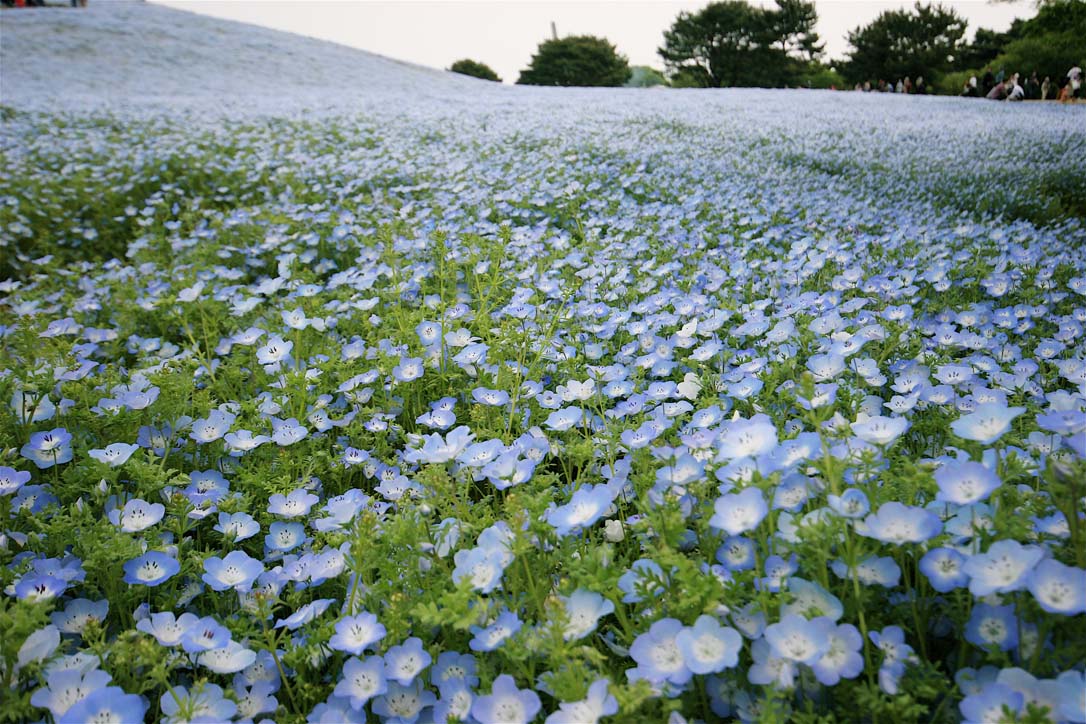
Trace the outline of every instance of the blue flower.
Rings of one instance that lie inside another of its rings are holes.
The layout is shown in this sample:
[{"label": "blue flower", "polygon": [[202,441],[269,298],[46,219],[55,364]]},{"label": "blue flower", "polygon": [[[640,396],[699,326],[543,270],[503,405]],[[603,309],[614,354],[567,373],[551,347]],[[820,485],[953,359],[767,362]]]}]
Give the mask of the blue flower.
[{"label": "blue flower", "polygon": [[[174,686],[160,697],[159,704],[166,724],[179,724],[183,722],[197,720],[222,722],[232,719],[237,712],[237,705],[229,699],[225,698],[222,688],[214,684],[206,683],[191,692],[184,686]],[[141,719],[119,719],[123,722],[141,721]]]},{"label": "blue flower", "polygon": [[573,494],[569,503],[550,510],[545,516],[547,522],[555,528],[555,533],[560,537],[564,537],[572,533],[592,526],[610,507],[614,499],[614,491],[610,486],[585,484],[578,488]]},{"label": "blue flower", "polygon": [[925,509],[910,507],[895,501],[882,504],[877,512],[867,516],[862,527],[858,527],[857,531],[865,536],[896,545],[904,543],[923,543],[942,532],[942,522],[936,514]]},{"label": "blue flower", "polygon": [[126,502],[123,508],[110,510],[107,515],[108,520],[125,532],[137,532],[145,530],[161,521],[165,512],[165,505],[158,503],[149,503],[137,497]]},{"label": "blue flower", "polygon": [[778,439],[776,427],[768,417],[760,414],[748,420],[741,419],[728,423],[718,440],[717,461],[730,460],[747,457],[755,457],[769,452],[776,447]]},{"label": "blue flower", "polygon": [[933,589],[941,593],[945,593],[968,584],[969,577],[962,569],[967,558],[957,551],[947,547],[938,547],[930,550],[922,557],[919,563],[919,569],[927,578]]},{"label": "blue flower", "polygon": [[965,628],[965,640],[985,650],[994,647],[1002,651],[1007,651],[1018,647],[1018,624],[1014,605],[999,606],[979,603],[973,607],[970,618]]},{"label": "blue flower", "polygon": [[1045,559],[1035,566],[1029,574],[1027,586],[1040,607],[1047,612],[1069,616],[1086,612],[1086,570],[1065,565],[1053,559]]},{"label": "blue flower", "polygon": [[220,648],[227,645],[231,639],[230,631],[220,624],[210,615],[191,623],[181,637],[181,646],[186,653],[199,653],[210,650]]},{"label": "blue flower", "polygon": [[96,689],[57,718],[57,724],[84,724],[88,722],[142,722],[149,706],[142,697],[134,694],[129,694],[119,687],[105,687]]},{"label": "blue flower", "polygon": [[475,636],[469,643],[469,648],[477,652],[486,652],[495,650],[503,644],[510,637],[520,631],[522,623],[515,613],[504,609],[493,623],[485,627],[472,626],[469,631]]},{"label": "blue flower", "polygon": [[889,446],[910,428],[910,422],[905,417],[888,417],[877,415],[851,423],[851,428],[854,434],[863,441],[874,445]]},{"label": "blue flower", "polygon": [[974,411],[951,423],[950,427],[956,435],[964,439],[976,441],[984,445],[990,445],[996,441],[1009,430],[1014,419],[1026,411],[1025,407],[1007,407],[1005,403],[992,402],[978,405]]},{"label": "blue flower", "polygon": [[388,679],[406,687],[424,670],[431,664],[432,660],[431,656],[423,647],[421,639],[414,637],[410,637],[402,645],[392,646],[386,653],[384,658],[385,674]]},{"label": "blue flower", "polygon": [[16,492],[26,483],[31,479],[31,474],[26,471],[18,471],[13,468],[6,466],[0,466],[0,496],[5,496],[10,495]]},{"label": "blue flower", "polygon": [[609,691],[610,680],[600,679],[595,681],[589,686],[586,698],[575,702],[564,702],[559,704],[559,709],[548,716],[544,724],[597,724],[600,718],[612,716],[618,713],[619,709],[618,701]]},{"label": "blue flower", "polygon": [[337,696],[348,700],[352,709],[360,711],[370,699],[385,694],[388,688],[385,673],[385,664],[383,658],[375,655],[364,659],[356,657],[349,658],[343,665],[340,680],[336,685],[333,693]]},{"label": "blue flower", "polygon": [[424,369],[421,358],[405,357],[400,360],[399,364],[394,367],[392,371],[392,377],[401,382],[407,382],[423,377]]},{"label": "blue flower", "polygon": [[222,438],[230,429],[236,419],[234,414],[228,413],[214,408],[209,414],[207,418],[194,420],[191,427],[190,438],[200,444],[206,444]]},{"label": "blue flower", "polygon": [[134,452],[140,449],[139,445],[134,445],[123,443],[114,443],[103,449],[93,449],[88,451],[89,455],[100,462],[107,464],[111,467],[118,467],[126,462]]},{"label": "blue flower", "polygon": [[936,496],[936,500],[959,505],[970,505],[984,500],[1001,485],[1001,481],[994,471],[982,464],[970,461],[958,461],[954,460],[945,464],[936,471],[935,478],[939,491]]},{"label": "blue flower", "polygon": [[302,487],[294,490],[285,496],[281,494],[274,494],[269,497],[267,512],[271,514],[287,518],[299,517],[308,515],[313,505],[319,501],[318,497]]},{"label": "blue flower", "polygon": [[598,593],[583,589],[578,589],[569,595],[558,597],[565,607],[566,621],[563,633],[565,641],[579,640],[595,630],[600,618],[614,612],[614,604]]},{"label": "blue flower", "polygon": [[969,724],[987,724],[1003,720],[1005,707],[1013,714],[1020,714],[1025,704],[1023,695],[1008,686],[995,682],[989,682],[977,693],[966,696],[959,704],[959,710],[965,722]]},{"label": "blue flower", "polygon": [[260,561],[252,558],[244,552],[239,550],[229,552],[223,559],[216,556],[210,557],[204,561],[205,572],[202,576],[202,580],[215,591],[222,591],[233,589],[242,592],[248,591],[258,576],[265,571]]},{"label": "blue flower", "polygon": [[969,590],[975,596],[985,596],[995,593],[1006,593],[1024,589],[1030,573],[1044,557],[1044,549],[1033,545],[1024,545],[1012,540],[1000,540],[991,544],[985,553],[972,555],[963,566],[963,572],[970,577]]},{"label": "blue flower", "polygon": [[695,674],[703,674],[716,673],[737,666],[739,653],[742,646],[742,636],[732,628],[723,626],[713,616],[701,615],[692,627],[684,628],[676,635],[675,643],[683,657],[683,661],[687,668]]},{"label": "blue flower", "polygon": [[44,686],[33,693],[30,702],[36,707],[48,709],[57,720],[74,706],[87,697],[90,693],[107,688],[112,678],[108,672],[95,668],[88,671],[80,669],[53,669],[47,672]]},{"label": "blue flower", "polygon": [[534,719],[541,708],[541,702],[537,694],[529,689],[519,690],[512,676],[502,674],[494,680],[490,695],[479,696],[472,704],[471,715],[481,724],[526,724]]},{"label": "blue flower", "polygon": [[344,617],[335,623],[335,633],[327,643],[331,649],[345,652],[358,656],[367,648],[372,646],[384,638],[387,632],[385,627],[379,623],[376,616],[367,612],[363,612],[357,615]]},{"label": "blue flower", "polygon": [[458,584],[466,578],[470,581],[473,589],[485,593],[490,593],[501,584],[501,580],[505,565],[506,555],[500,550],[477,547],[470,549],[457,551],[454,557],[455,567],[452,574],[453,581]]},{"label": "blue flower", "polygon": [[676,640],[683,627],[680,621],[672,618],[664,618],[654,622],[647,632],[640,634],[634,641],[630,648],[629,655],[637,662],[636,675],[656,685],[669,683],[680,686],[688,682],[693,675],[685,660]]},{"label": "blue flower", "polygon": [[296,522],[287,522],[277,521],[270,524],[269,533],[264,537],[265,545],[268,550],[280,553],[292,550],[306,541],[305,528],[304,524]]},{"label": "blue flower", "polygon": [[709,521],[709,527],[723,530],[731,536],[736,536],[748,531],[755,529],[768,514],[768,508],[762,491],[755,487],[749,487],[736,494],[727,494],[722,496],[715,501],[714,508],[715,512]]},{"label": "blue flower", "polygon": [[237,542],[250,538],[260,532],[260,526],[252,516],[244,512],[232,513],[234,514],[219,513],[217,525],[212,529],[219,532],[228,539]]},{"label": "blue flower", "polygon": [[851,624],[841,624],[829,632],[830,647],[812,667],[816,679],[821,683],[828,686],[834,686],[842,679],[854,679],[864,670],[864,661],[862,653],[863,638],[859,630]]},{"label": "blue flower", "polygon": [[125,574],[123,579],[127,584],[136,585],[157,586],[177,574],[181,568],[178,561],[165,553],[157,551],[150,551],[137,558],[127,561],[123,567]]},{"label": "blue flower", "polygon": [[866,515],[870,509],[870,504],[866,495],[863,491],[855,488],[848,488],[839,496],[831,494],[827,496],[827,501],[831,509],[839,515],[846,518],[860,518]]},{"label": "blue flower", "polygon": [[21,455],[34,463],[40,469],[45,469],[71,461],[73,454],[71,443],[72,436],[63,428],[56,428],[47,432],[32,433],[29,441],[21,449]]},{"label": "blue flower", "polygon": [[274,628],[286,628],[293,631],[305,624],[314,620],[324,613],[331,604],[335,602],[334,599],[318,599],[302,606],[287,618],[279,620],[275,623]]},{"label": "blue flower", "polygon": [[289,446],[304,439],[308,434],[307,428],[301,426],[296,418],[290,418],[286,420],[280,420],[272,418],[273,433],[270,439],[281,447]]},{"label": "blue flower", "polygon": [[790,614],[783,617],[780,622],[767,626],[764,635],[771,648],[773,657],[804,664],[813,665],[829,651],[831,642],[830,635],[836,628],[832,620],[827,617],[819,617],[809,620],[797,615]]}]

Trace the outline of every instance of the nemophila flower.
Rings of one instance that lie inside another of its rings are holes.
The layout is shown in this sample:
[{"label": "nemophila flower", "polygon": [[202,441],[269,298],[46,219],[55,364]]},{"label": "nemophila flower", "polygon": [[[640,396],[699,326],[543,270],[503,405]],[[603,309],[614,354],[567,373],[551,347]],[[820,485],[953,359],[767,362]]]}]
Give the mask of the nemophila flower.
[{"label": "nemophila flower", "polygon": [[427,707],[431,707],[436,701],[436,697],[433,693],[426,689],[422,681],[416,681],[408,685],[402,685],[394,681],[388,681],[386,694],[376,698],[371,706],[373,713],[388,722],[401,722],[405,724],[413,724]]},{"label": "nemophila flower", "polygon": [[393,368],[392,373],[393,378],[400,382],[408,382],[420,378],[424,373],[424,367],[421,358],[409,357],[403,357],[397,365]]},{"label": "nemophila flower", "polygon": [[163,519],[165,511],[165,505],[158,503],[150,503],[138,498],[127,501],[122,509],[113,509],[108,512],[107,517],[110,522],[125,532],[140,532],[154,525]]},{"label": "nemophila flower", "polygon": [[851,423],[851,428],[854,435],[865,442],[875,445],[889,446],[908,430],[911,424],[905,417],[888,417],[875,415]]},{"label": "nemophila flower", "polygon": [[726,539],[715,553],[716,560],[731,571],[751,570],[756,565],[756,559],[754,542],[750,538],[733,536]]},{"label": "nemophila flower", "polygon": [[191,426],[189,437],[199,444],[206,444],[222,438],[230,429],[236,419],[236,415],[215,409],[210,412],[206,418],[194,420]]},{"label": "nemophila flower", "polygon": [[442,336],[442,328],[439,322],[423,321],[416,326],[415,330],[420,342],[424,347],[428,347],[440,344]]},{"label": "nemophila flower", "polygon": [[1001,481],[994,471],[980,463],[954,460],[946,463],[935,472],[935,479],[939,489],[935,500],[961,505],[970,505],[984,500],[1001,485]]},{"label": "nemophila flower", "polygon": [[583,416],[583,412],[581,407],[563,407],[550,413],[544,424],[548,429],[560,432],[568,430],[581,423]]},{"label": "nemophila flower", "polygon": [[639,635],[630,647],[629,655],[638,665],[636,669],[637,675],[656,685],[668,683],[680,686],[688,682],[693,675],[675,639],[683,629],[681,622],[672,618],[665,618],[653,622],[648,631]]},{"label": "nemophila flower", "polygon": [[281,336],[276,335],[269,338],[266,344],[258,348],[256,352],[257,360],[263,366],[276,365],[289,357],[294,345],[293,341],[284,341]]},{"label": "nemophila flower", "polygon": [[985,684],[978,693],[968,694],[959,704],[959,709],[964,721],[970,724],[986,724],[1002,721],[1006,715],[1003,711],[1007,710],[1013,715],[1019,714],[1024,706],[1024,698],[1022,694],[1007,686],[993,681]]},{"label": "nemophila flower", "polygon": [[738,663],[738,656],[742,646],[742,636],[730,627],[722,626],[716,618],[706,615],[701,615],[692,627],[683,628],[675,637],[675,643],[682,655],[684,664],[693,674],[706,674],[719,672],[727,668],[735,667]]},{"label": "nemophila flower", "polygon": [[973,607],[970,619],[965,626],[965,639],[983,649],[995,648],[1002,651],[1007,651],[1018,647],[1018,625],[1014,605],[998,606],[979,603]]},{"label": "nemophila flower", "polygon": [[865,536],[896,545],[907,543],[923,543],[942,532],[942,522],[936,514],[925,509],[906,506],[896,501],[892,501],[881,505],[877,512],[869,515],[864,519],[862,527],[858,527],[857,531]]},{"label": "nemophila flower", "polygon": [[963,568],[966,557],[954,549],[943,547],[930,549],[919,561],[919,569],[927,578],[933,589],[941,593],[945,593],[958,588],[965,587],[969,581],[969,577]]},{"label": "nemophila flower", "polygon": [[340,680],[336,685],[333,693],[337,696],[349,700],[351,708],[360,711],[369,700],[386,692],[388,688],[385,673],[385,663],[382,657],[374,655],[369,657],[364,660],[356,656],[348,659],[343,666]]},{"label": "nemophila flower", "polygon": [[237,542],[250,538],[260,532],[260,526],[252,516],[244,512],[232,513],[219,513],[217,525],[212,528],[228,539]]},{"label": "nemophila flower", "polygon": [[445,651],[440,654],[431,671],[431,683],[443,691],[448,687],[458,682],[472,688],[478,685],[479,679],[476,673],[476,658],[470,654],[464,654],[454,651]]},{"label": "nemophila flower", "polygon": [[866,586],[877,585],[889,588],[897,587],[901,577],[901,570],[894,558],[888,557],[869,556],[863,560],[857,563],[851,571],[843,560],[834,561],[830,567],[839,578],[849,579],[851,575],[855,575],[858,581]]},{"label": "nemophila flower", "polygon": [[244,552],[235,549],[222,558],[215,556],[204,559],[204,573],[201,578],[212,590],[223,591],[231,589],[241,592],[248,591],[258,576],[265,571],[260,561],[252,558]]},{"label": "nemophila flower", "polygon": [[26,471],[19,471],[7,466],[0,466],[0,496],[5,496],[14,494],[26,483],[31,479],[31,474]]},{"label": "nemophila flower", "polygon": [[273,432],[271,436],[271,440],[281,447],[289,446],[306,438],[309,433],[308,429],[303,426],[294,418],[290,418],[286,420],[279,420],[272,417]]},{"label": "nemophila flower", "polygon": [[476,388],[472,391],[472,397],[477,403],[487,406],[502,406],[508,404],[510,400],[509,393],[503,390],[495,390],[480,387]]},{"label": "nemophila flower", "polygon": [[767,626],[764,635],[771,648],[774,657],[805,664],[812,665],[828,652],[830,647],[830,634],[836,629],[833,623],[828,617],[819,617],[809,620],[796,615],[786,615],[777,623]]},{"label": "nemophila flower", "polygon": [[985,596],[995,593],[1007,593],[1025,588],[1029,575],[1045,556],[1044,549],[1034,545],[1025,545],[1013,540],[998,540],[991,544],[986,552],[974,555],[967,559],[962,568],[963,572],[970,577],[969,590],[975,596]]},{"label": "nemophila flower", "polygon": [[749,420],[741,419],[730,422],[718,438],[717,461],[732,460],[737,458],[754,457],[770,452],[777,444],[777,429],[771,420],[765,415],[757,415]]},{"label": "nemophila flower", "polygon": [[250,430],[238,430],[238,431],[226,433],[223,438],[227,448],[232,456],[240,456],[272,440],[267,435],[254,435]]},{"label": "nemophila flower", "polygon": [[181,646],[186,653],[193,654],[224,647],[231,639],[231,632],[223,626],[211,616],[205,616],[189,626],[181,638]]},{"label": "nemophila flower", "polygon": [[870,509],[870,504],[866,495],[863,491],[855,488],[848,488],[839,496],[831,494],[827,496],[827,501],[831,509],[839,515],[846,518],[860,518],[866,515]]},{"label": "nemophila flower", "polygon": [[307,724],[366,724],[366,715],[364,710],[357,711],[352,708],[348,699],[331,694],[324,702],[317,704],[306,718]]},{"label": "nemophila flower", "polygon": [[137,621],[136,629],[153,636],[161,646],[172,647],[180,645],[184,636],[191,628],[199,623],[200,619],[194,614],[186,612],[177,617],[171,612],[152,613],[149,617]]},{"label": "nemophila flower", "polygon": [[135,452],[141,448],[137,445],[133,445],[124,443],[113,443],[102,449],[92,449],[87,452],[93,458],[112,467],[118,467],[126,462],[131,456]]},{"label": "nemophila flower", "polygon": [[1053,559],[1045,559],[1035,566],[1028,575],[1027,586],[1040,607],[1049,613],[1072,615],[1086,612],[1086,570],[1065,565]]},{"label": "nemophila flower", "polygon": [[727,494],[717,499],[714,504],[715,512],[709,522],[710,527],[723,530],[729,535],[734,536],[755,529],[768,514],[768,508],[762,491],[755,487],[749,487],[736,494]]},{"label": "nemophila flower", "polygon": [[71,443],[72,436],[63,428],[56,428],[50,431],[33,433],[30,437],[29,442],[22,446],[21,451],[22,456],[32,462],[40,469],[45,469],[71,461],[73,454]]},{"label": "nemophila flower", "polygon": [[273,713],[279,708],[279,702],[273,694],[276,689],[270,682],[260,682],[247,686],[241,686],[235,681],[233,692],[237,701],[238,710],[236,715],[244,719],[252,720],[260,713]]},{"label": "nemophila flower", "polygon": [[292,550],[306,541],[305,527],[302,523],[275,521],[270,526],[269,531],[264,540],[266,548],[271,551],[281,553]]},{"label": "nemophila flower", "polygon": [[55,719],[58,719],[76,704],[85,699],[91,694],[108,686],[112,679],[109,673],[96,668],[88,671],[74,669],[50,670],[45,680],[45,686],[35,691],[31,697],[31,703],[36,707],[48,709]]},{"label": "nemophila flower", "polygon": [[492,651],[500,647],[510,637],[519,632],[523,624],[515,613],[504,609],[493,623],[485,627],[472,626],[469,631],[475,636],[469,643],[469,648],[477,652],[485,652]]},{"label": "nemophila flower", "polygon": [[616,715],[619,710],[618,700],[609,692],[610,681],[606,679],[600,679],[595,681],[589,686],[586,698],[575,702],[561,702],[558,709],[547,717],[544,724],[597,724],[601,718]]},{"label": "nemophila flower", "polygon": [[1025,407],[1008,407],[1004,404],[994,402],[979,404],[974,411],[951,423],[950,427],[957,436],[969,440],[973,440],[985,445],[989,445],[995,442],[1009,430],[1014,419],[1026,411]]},{"label": "nemophila flower", "polygon": [[472,704],[471,715],[481,724],[526,724],[534,719],[541,708],[541,702],[537,694],[530,689],[519,690],[512,676],[501,674],[494,680],[490,694],[477,697]]},{"label": "nemophila flower", "polygon": [[177,560],[165,553],[157,551],[149,551],[137,558],[127,561],[123,567],[125,574],[123,578],[124,582],[133,585],[157,586],[177,574],[180,570],[180,565]]},{"label": "nemophila flower", "polygon": [[445,438],[436,433],[421,437],[422,447],[419,449],[409,449],[405,451],[404,458],[407,462],[439,464],[455,460],[467,447],[475,436],[467,426],[459,426],[447,434]]},{"label": "nemophila flower", "polygon": [[759,590],[768,590],[772,592],[778,592],[781,588],[785,578],[789,577],[798,570],[798,558],[794,553],[787,559],[775,554],[766,558],[764,565],[766,577],[755,580],[755,587]]},{"label": "nemophila flower", "polygon": [[452,574],[453,581],[458,584],[465,578],[469,580],[473,589],[488,594],[500,585],[506,562],[506,557],[503,551],[478,547],[470,549],[457,551],[454,557],[455,567]]},{"label": "nemophila flower", "polygon": [[129,694],[119,687],[103,687],[95,690],[70,708],[56,719],[57,724],[84,724],[91,721],[97,724],[125,724],[143,721],[148,706],[143,697],[133,694]]},{"label": "nemophila flower", "polygon": [[390,647],[384,656],[385,674],[388,679],[406,687],[424,670],[431,664],[432,658],[423,647],[421,639],[414,637],[409,637],[403,644]]},{"label": "nemophila flower", "polygon": [[47,394],[39,394],[29,393],[24,390],[16,389],[13,393],[10,405],[19,422],[23,424],[30,424],[50,420],[56,413],[56,406]]},{"label": "nemophila flower", "polygon": [[223,674],[231,674],[239,672],[254,663],[256,659],[256,653],[241,644],[231,640],[225,646],[203,652],[198,657],[198,664],[214,673]]},{"label": "nemophila flower", "polygon": [[568,596],[558,596],[559,600],[564,604],[566,617],[566,621],[563,634],[566,641],[578,640],[595,630],[600,618],[614,612],[614,604],[600,594],[584,589],[578,589]]},{"label": "nemophila flower", "polygon": [[308,515],[313,505],[319,502],[319,497],[302,488],[298,488],[286,495],[278,494],[273,494],[269,499],[267,510],[269,514],[276,515],[287,518],[293,518]]},{"label": "nemophila flower", "polygon": [[108,600],[92,601],[88,599],[78,598],[68,602],[63,611],[57,611],[50,614],[50,620],[62,633],[73,634],[82,634],[88,624],[92,622],[101,623],[105,618],[108,612],[109,604]]},{"label": "nemophila flower", "polygon": [[829,648],[816,662],[811,665],[816,678],[819,682],[827,686],[834,686],[842,679],[853,679],[860,675],[864,669],[863,646],[863,638],[860,632],[855,626],[845,623],[829,631]]},{"label": "nemophila flower", "polygon": [[791,577],[786,580],[787,588],[791,594],[792,602],[781,605],[781,616],[796,614],[808,619],[823,616],[835,622],[841,618],[845,610],[840,599],[815,582],[795,577]]},{"label": "nemophila flower", "polygon": [[328,642],[329,648],[359,656],[365,649],[374,645],[385,637],[386,631],[384,625],[380,624],[376,616],[367,612],[363,612],[357,615],[344,617],[335,623],[335,633]]},{"label": "nemophila flower", "polygon": [[606,511],[614,500],[614,491],[610,486],[585,484],[579,487],[573,494],[569,503],[550,510],[545,515],[547,522],[555,528],[555,532],[560,538],[575,532],[592,526]]},{"label": "nemophila flower", "polygon": [[[237,712],[237,705],[232,700],[225,698],[222,688],[215,684],[205,683],[190,692],[185,686],[173,686],[158,700],[165,724],[180,724],[191,721],[210,721],[223,722],[232,719]],[[125,721],[141,721],[142,717]]]},{"label": "nemophila flower", "polygon": [[335,602],[334,599],[319,599],[305,604],[292,614],[286,618],[277,621],[274,626],[275,629],[284,628],[293,631],[314,620],[324,613],[331,604]]},{"label": "nemophila flower", "polygon": [[793,689],[798,668],[797,664],[792,660],[781,657],[775,656],[772,647],[764,637],[754,641],[751,647],[752,664],[747,671],[747,680],[751,683],[757,685],[771,685],[787,690]]}]

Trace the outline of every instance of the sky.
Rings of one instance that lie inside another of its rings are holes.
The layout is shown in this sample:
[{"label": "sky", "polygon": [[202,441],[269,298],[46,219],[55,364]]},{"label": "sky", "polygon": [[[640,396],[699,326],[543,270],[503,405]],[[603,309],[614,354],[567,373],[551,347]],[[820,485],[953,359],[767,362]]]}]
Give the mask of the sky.
[{"label": "sky", "polygon": [[[549,37],[554,22],[559,36],[589,34],[607,37],[632,64],[664,68],[656,50],[661,44],[663,33],[681,10],[694,11],[707,4],[707,0],[379,0],[151,0],[160,4],[216,17],[236,20],[327,40],[435,68],[446,68],[458,58],[471,58],[488,64],[507,82],[515,82],[520,70],[527,66],[539,42]],[[815,0],[820,19],[817,28],[830,59],[843,58],[847,50],[846,32],[871,21],[884,10],[911,7],[913,3],[896,0]],[[982,0],[942,1],[968,20],[967,39],[978,26],[1004,31],[1016,17],[1029,17],[1036,11],[1029,0],[993,3]]]}]

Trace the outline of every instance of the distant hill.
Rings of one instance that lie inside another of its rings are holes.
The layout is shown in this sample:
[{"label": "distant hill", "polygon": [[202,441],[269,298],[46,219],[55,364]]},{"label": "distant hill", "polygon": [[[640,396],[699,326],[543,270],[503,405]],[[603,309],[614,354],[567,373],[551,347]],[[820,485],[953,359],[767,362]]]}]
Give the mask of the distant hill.
[{"label": "distant hill", "polygon": [[338,44],[236,22],[212,18],[147,3],[124,0],[97,1],[82,9],[58,7],[0,10],[0,102],[40,107],[62,102],[63,107],[137,105],[205,105],[209,103],[274,108],[279,104],[315,103],[343,105],[398,93],[448,98],[479,91],[483,81],[391,59]]}]

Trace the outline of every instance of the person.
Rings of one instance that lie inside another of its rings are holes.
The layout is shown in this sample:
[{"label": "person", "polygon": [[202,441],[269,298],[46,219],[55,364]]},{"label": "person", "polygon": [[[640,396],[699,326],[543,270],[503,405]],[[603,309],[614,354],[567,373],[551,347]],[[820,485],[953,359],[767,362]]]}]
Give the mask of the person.
[{"label": "person", "polygon": [[1030,76],[1026,81],[1024,85],[1025,95],[1026,99],[1031,100],[1038,100],[1040,97],[1040,85],[1036,71],[1033,71]]},{"label": "person", "polygon": [[975,76],[973,76],[964,84],[961,96],[965,97],[975,98],[979,96],[977,85],[977,80]]},{"label": "person", "polygon": [[1018,74],[1013,74],[1008,82],[1009,88],[1007,95],[1006,100],[1011,101],[1020,101],[1024,100],[1026,96],[1025,91],[1021,84],[1018,81]]},{"label": "person", "polygon": [[1050,94],[1052,90],[1050,78],[1049,76],[1046,76],[1041,84],[1041,88],[1040,93],[1041,100],[1048,100]]},{"label": "person", "polygon": [[1058,99],[1061,103],[1066,103],[1073,100],[1073,91],[1069,79],[1063,79],[1057,95]]},{"label": "person", "polygon": [[1007,92],[1005,83],[1001,81],[994,86],[985,97],[987,99],[1001,101],[1005,99]]},{"label": "person", "polygon": [[981,84],[981,95],[987,98],[987,96],[996,83],[994,76],[990,68],[988,67],[982,77]]},{"label": "person", "polygon": [[895,93],[904,93],[904,85],[902,79],[899,78],[895,87]]},{"label": "person", "polygon": [[1082,71],[1080,67],[1076,65],[1069,70],[1067,74],[1071,88],[1071,97],[1075,98],[1079,97],[1082,84]]},{"label": "person", "polygon": [[915,91],[917,95],[922,95],[926,93],[926,89],[924,80],[923,76],[918,76],[915,85]]},{"label": "person", "polygon": [[913,87],[912,83],[911,78],[907,76],[904,80],[904,93],[909,94],[913,94]]}]

